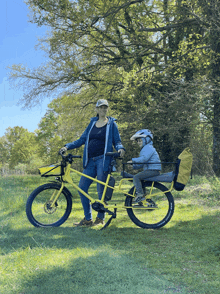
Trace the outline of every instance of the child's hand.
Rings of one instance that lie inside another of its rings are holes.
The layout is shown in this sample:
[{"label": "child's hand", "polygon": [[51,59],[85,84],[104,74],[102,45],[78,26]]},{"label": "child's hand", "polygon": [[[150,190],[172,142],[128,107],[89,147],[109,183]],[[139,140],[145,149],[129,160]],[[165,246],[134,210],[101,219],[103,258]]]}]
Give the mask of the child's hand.
[{"label": "child's hand", "polygon": [[132,169],[133,168],[132,161],[131,159],[130,161],[126,162],[130,165],[128,165],[128,169]]}]

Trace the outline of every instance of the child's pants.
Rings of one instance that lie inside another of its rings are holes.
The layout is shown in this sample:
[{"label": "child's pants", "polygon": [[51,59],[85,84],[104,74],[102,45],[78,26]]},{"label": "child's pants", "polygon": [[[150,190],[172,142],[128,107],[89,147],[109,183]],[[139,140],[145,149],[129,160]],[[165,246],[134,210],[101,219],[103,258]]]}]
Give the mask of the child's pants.
[{"label": "child's pants", "polygon": [[136,194],[144,194],[141,181],[144,179],[148,178],[149,177],[158,176],[160,173],[160,171],[156,170],[145,170],[141,172],[135,175],[134,174],[133,181],[133,182],[136,188]]}]

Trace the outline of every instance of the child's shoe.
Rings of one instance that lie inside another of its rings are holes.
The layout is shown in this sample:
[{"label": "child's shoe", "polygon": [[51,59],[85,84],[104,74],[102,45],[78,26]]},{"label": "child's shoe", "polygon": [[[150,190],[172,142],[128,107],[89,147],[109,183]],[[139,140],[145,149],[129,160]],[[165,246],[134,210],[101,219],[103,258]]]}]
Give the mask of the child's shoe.
[{"label": "child's shoe", "polygon": [[144,194],[136,194],[138,195],[134,198],[133,202],[138,203],[145,200]]}]

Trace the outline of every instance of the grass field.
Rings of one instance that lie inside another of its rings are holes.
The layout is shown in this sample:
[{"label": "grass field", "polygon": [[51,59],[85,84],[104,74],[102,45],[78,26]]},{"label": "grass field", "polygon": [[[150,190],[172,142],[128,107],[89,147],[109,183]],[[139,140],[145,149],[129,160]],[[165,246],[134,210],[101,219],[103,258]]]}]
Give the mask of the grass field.
[{"label": "grass field", "polygon": [[[33,294],[69,293],[84,294],[107,293],[126,294],[147,293],[151,294],[168,293],[185,293],[213,294],[220,293],[220,182],[215,178],[194,177],[183,192],[174,192],[175,204],[174,216],[166,226],[158,230],[146,230],[139,228],[132,223],[127,215],[126,211],[120,211],[117,217],[106,230],[100,231],[100,227],[84,228],[77,228],[72,226],[73,221],[81,220],[83,213],[78,195],[69,187],[73,195],[73,209],[69,218],[61,227],[45,229],[33,227],[28,221],[25,214],[25,206],[27,198],[33,189],[46,181],[36,176],[22,176],[0,178],[0,293]],[[123,194],[113,196],[123,201]],[[90,189],[95,191],[95,185]]]}]

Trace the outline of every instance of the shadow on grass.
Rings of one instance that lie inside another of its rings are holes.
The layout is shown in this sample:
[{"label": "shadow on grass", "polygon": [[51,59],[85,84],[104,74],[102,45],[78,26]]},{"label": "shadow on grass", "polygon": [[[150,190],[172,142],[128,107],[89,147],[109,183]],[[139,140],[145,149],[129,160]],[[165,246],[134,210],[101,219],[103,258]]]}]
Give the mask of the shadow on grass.
[{"label": "shadow on grass", "polygon": [[[193,221],[172,222],[160,230],[146,230],[136,227],[128,227],[128,221],[116,219],[106,230],[100,231],[97,227],[87,228],[68,227],[69,223],[62,227],[54,228],[35,228],[30,225],[19,229],[13,229],[13,227],[2,228],[1,248],[1,255],[6,255],[14,252],[18,254],[23,251],[28,252],[33,255],[40,252],[42,265],[39,269],[34,270],[32,266],[30,271],[23,280],[21,276],[21,293],[57,293],[62,290],[64,294],[73,293],[82,294],[91,293],[145,293],[197,293],[201,294],[216,293],[216,287],[210,280],[215,279],[216,272],[214,268],[219,262],[220,211]],[[207,278],[202,278],[202,283],[198,291],[186,290],[179,281],[175,286],[167,280],[167,275],[172,277],[172,272],[169,268],[169,264],[175,264],[172,270],[180,274],[194,263],[198,263],[198,274],[196,268],[187,275],[198,277],[197,286],[201,283],[199,276],[207,274]],[[212,270],[203,268],[202,265],[210,264],[210,260],[213,265]],[[47,266],[51,259],[56,261],[52,268]],[[166,276],[152,274],[156,269]],[[208,275],[210,279],[208,284]]]},{"label": "shadow on grass", "polygon": [[84,256],[78,257],[70,256],[67,264],[55,267],[51,270],[43,269],[40,271],[36,271],[34,275],[28,277],[26,281],[22,281],[20,289],[24,294],[26,293],[30,294],[39,293],[74,293],[78,294],[103,293],[107,294],[114,293],[129,294],[140,293],[144,294],[148,293],[153,294],[170,293],[191,293],[185,290],[181,286],[177,286],[162,277],[152,274],[150,270],[139,266],[134,259],[122,254],[116,254],[113,250],[109,250],[110,252],[97,252],[92,256],[87,256],[86,251]]},{"label": "shadow on grass", "polygon": [[[67,248],[71,249],[80,246],[97,247],[104,244],[111,244],[119,249],[121,247],[123,251],[127,248],[132,248],[138,242],[142,242],[142,244],[151,244],[157,246],[161,243],[167,244],[173,242],[181,248],[181,242],[188,242],[197,248],[196,244],[199,240],[201,245],[204,243],[207,247],[209,240],[217,239],[220,234],[220,212],[216,212],[215,214],[208,216],[204,216],[197,220],[176,222],[172,224],[172,220],[167,226],[157,230],[150,230],[139,228],[132,223],[128,223],[128,216],[126,215],[118,219],[113,219],[112,223],[105,230],[101,230],[101,226],[89,228],[80,227],[72,227],[72,221],[68,220],[66,222],[63,226],[54,228],[36,228],[26,222],[24,228],[19,228],[13,229],[10,223],[1,228],[1,248],[5,254],[6,253],[28,247],[34,248],[35,247],[47,248],[54,247],[62,249]],[[12,217],[16,219],[16,212]]]}]

